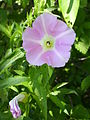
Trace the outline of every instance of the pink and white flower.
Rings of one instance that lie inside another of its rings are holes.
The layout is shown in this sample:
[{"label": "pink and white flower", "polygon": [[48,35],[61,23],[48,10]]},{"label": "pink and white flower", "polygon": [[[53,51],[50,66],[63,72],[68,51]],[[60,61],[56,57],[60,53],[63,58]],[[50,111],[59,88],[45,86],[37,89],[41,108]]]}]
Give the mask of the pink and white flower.
[{"label": "pink and white flower", "polygon": [[9,102],[10,108],[10,110],[14,118],[19,118],[17,117],[21,116],[21,112],[20,108],[18,104],[19,101],[22,101],[25,97],[25,95],[21,93],[22,94],[20,94],[16,96]]},{"label": "pink and white flower", "polygon": [[73,29],[69,28],[63,21],[57,19],[57,17],[51,14],[47,13],[44,13],[42,14],[36,18],[32,25],[32,28],[28,27],[24,32],[22,36],[23,42],[23,48],[25,49],[26,53],[26,58],[28,62],[32,65],[35,65],[40,66],[46,63],[47,64],[50,66],[55,67],[61,67],[65,66],[65,65],[68,61],[70,57],[70,52],[72,44],[73,45],[75,38],[76,35]]}]

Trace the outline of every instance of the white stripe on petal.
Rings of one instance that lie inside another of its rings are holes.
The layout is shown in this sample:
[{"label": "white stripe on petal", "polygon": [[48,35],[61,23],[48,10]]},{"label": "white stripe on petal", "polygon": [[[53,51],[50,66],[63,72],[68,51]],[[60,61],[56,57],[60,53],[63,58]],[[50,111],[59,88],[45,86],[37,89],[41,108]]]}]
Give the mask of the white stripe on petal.
[{"label": "white stripe on petal", "polygon": [[[44,20],[43,15],[41,15],[41,19],[43,27],[45,34],[47,34],[47,32]],[[47,22],[48,22],[48,21],[47,20]]]},{"label": "white stripe on petal", "polygon": [[70,29],[66,31],[61,33],[54,38],[57,39],[58,39],[62,37],[67,35],[68,34],[72,32],[72,29]]},{"label": "white stripe on petal", "polygon": [[61,60],[65,62],[65,58],[61,55],[60,54],[55,48],[54,51],[56,54],[60,59]]},{"label": "white stripe on petal", "polygon": [[15,100],[14,103],[14,110],[18,113],[20,110],[17,100]]},{"label": "white stripe on petal", "polygon": [[32,42],[33,43],[40,44],[40,41],[39,40],[35,40],[29,39],[31,40],[26,40]]},{"label": "white stripe on petal", "polygon": [[36,63],[41,56],[44,52],[43,50],[37,57],[33,63]]}]

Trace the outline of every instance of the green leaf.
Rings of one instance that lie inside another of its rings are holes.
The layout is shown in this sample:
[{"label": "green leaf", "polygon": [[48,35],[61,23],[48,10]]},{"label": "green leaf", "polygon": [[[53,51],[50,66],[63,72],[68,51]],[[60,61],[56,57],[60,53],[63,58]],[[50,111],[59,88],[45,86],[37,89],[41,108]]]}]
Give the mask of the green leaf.
[{"label": "green leaf", "polygon": [[88,76],[82,81],[81,85],[81,89],[85,91],[86,90],[90,87],[90,76]]},{"label": "green leaf", "polygon": [[41,71],[40,68],[40,67],[35,68],[37,67],[31,67],[30,70],[30,76],[33,88],[33,89],[35,96],[33,96],[35,100],[36,100],[40,107],[44,116],[45,120],[47,120],[47,102],[46,93],[46,89],[43,84],[42,82],[43,74],[39,71]]},{"label": "green leaf", "polygon": [[18,93],[19,93],[18,89],[14,86],[10,86],[9,88],[14,91]]},{"label": "green leaf", "polygon": [[49,97],[53,103],[55,103],[57,107],[58,107],[62,110],[64,110],[66,105],[66,103],[60,100],[57,96],[49,95]]},{"label": "green leaf", "polygon": [[26,26],[31,26],[32,24],[33,19],[32,12],[33,11],[32,8],[28,14],[27,12],[27,18],[25,22],[23,23],[26,24],[28,25]]},{"label": "green leaf", "polygon": [[[10,46],[12,49],[13,51],[14,38],[15,40],[16,36],[19,36],[23,33],[21,31],[17,30],[11,35],[10,40]],[[18,28],[17,27],[17,29],[18,29]]]},{"label": "green leaf", "polygon": [[82,105],[78,105],[73,109],[72,113],[72,117],[76,118],[77,119],[82,119],[85,120],[83,119],[87,120],[85,119],[89,120],[90,116],[88,110],[84,107]]},{"label": "green leaf", "polygon": [[47,0],[47,4],[49,4],[49,8],[53,6],[55,6],[55,2],[57,1],[54,0]]},{"label": "green leaf", "polygon": [[64,95],[67,94],[73,94],[78,95],[76,91],[71,89],[65,88],[61,88],[60,91],[60,93]]},{"label": "green leaf", "polygon": [[14,76],[15,77],[11,77],[4,80],[0,80],[0,89],[6,88],[11,86],[16,85],[23,82],[28,81],[30,79],[28,77]]},{"label": "green leaf", "polygon": [[46,4],[46,0],[34,0],[34,6],[35,10],[34,8],[34,14],[38,15],[36,14],[39,13],[44,10],[45,4]]},{"label": "green leaf", "polygon": [[55,92],[50,92],[51,95],[56,96],[61,92],[59,91],[53,91]]},{"label": "green leaf", "polygon": [[[30,75],[32,71],[32,69],[35,69],[34,74],[35,73],[36,75],[39,74],[37,75],[42,75],[41,85],[42,83],[44,87],[47,88],[49,84],[49,81],[53,73],[53,70],[55,70],[51,67],[50,67],[46,64],[42,65],[41,67],[31,68],[30,69]],[[37,72],[37,74],[35,72],[36,70]],[[34,76],[33,75],[33,77],[34,77]],[[33,79],[33,78],[32,77],[32,79]]]},{"label": "green leaf", "polygon": [[21,76],[25,75],[24,74],[24,72],[20,70],[14,70],[15,72],[16,73]]},{"label": "green leaf", "polygon": [[58,84],[52,89],[54,90],[58,89],[68,84],[68,82],[64,82],[59,84]]},{"label": "green leaf", "polygon": [[41,74],[43,78],[42,79],[43,86],[46,88],[52,75],[54,69],[46,64],[42,65],[39,69],[38,67],[38,72],[40,72],[40,74]]},{"label": "green leaf", "polygon": [[10,38],[11,34],[9,30],[8,31],[8,27],[7,29],[4,25],[0,24],[0,31],[3,32],[6,36]]},{"label": "green leaf", "polygon": [[80,39],[80,41],[75,44],[75,48],[80,52],[84,54],[86,54],[90,46],[90,41],[88,37],[89,36],[83,35]]},{"label": "green leaf", "polygon": [[59,6],[65,20],[68,25],[72,27],[74,25],[77,15],[79,7],[80,0],[59,0]]},{"label": "green leaf", "polygon": [[2,72],[7,68],[11,66],[13,62],[14,62],[18,59],[23,57],[24,55],[24,54],[18,47],[13,53],[12,51],[10,55],[10,52],[9,55],[5,58],[3,58],[2,62],[0,64],[0,72]]}]

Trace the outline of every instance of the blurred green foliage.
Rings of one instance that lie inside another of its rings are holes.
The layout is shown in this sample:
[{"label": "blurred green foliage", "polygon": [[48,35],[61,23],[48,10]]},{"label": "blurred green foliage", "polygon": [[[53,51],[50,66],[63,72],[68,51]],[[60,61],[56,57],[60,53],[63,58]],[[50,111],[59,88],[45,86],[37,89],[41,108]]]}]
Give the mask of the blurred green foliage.
[{"label": "blurred green foliage", "polygon": [[[10,112],[8,103],[14,96],[21,92],[26,92],[30,95],[29,98],[28,103],[24,104],[20,104],[21,112],[22,110],[22,115],[17,120],[90,120],[90,53],[90,48],[89,50],[90,44],[90,0],[0,0],[0,120],[14,120]],[[45,65],[38,67],[32,66],[27,62],[25,57],[25,53],[22,47],[22,33],[27,26],[32,26],[32,23],[39,14],[45,12],[50,12],[58,16],[58,18],[66,22],[69,27],[73,27],[76,33],[76,40],[72,48],[71,57],[69,61],[64,68],[58,68],[54,69]]]}]

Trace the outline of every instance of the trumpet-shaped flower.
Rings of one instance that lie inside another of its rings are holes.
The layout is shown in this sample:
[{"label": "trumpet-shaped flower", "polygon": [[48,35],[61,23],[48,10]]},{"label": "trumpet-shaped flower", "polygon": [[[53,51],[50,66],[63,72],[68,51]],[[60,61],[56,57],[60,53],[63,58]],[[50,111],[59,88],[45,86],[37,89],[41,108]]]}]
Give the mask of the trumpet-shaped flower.
[{"label": "trumpet-shaped flower", "polygon": [[14,118],[18,118],[21,114],[21,112],[20,108],[18,104],[18,102],[23,100],[25,98],[25,94],[22,93],[16,96],[9,102],[10,108],[10,110]]},{"label": "trumpet-shaped flower", "polygon": [[32,28],[28,27],[23,33],[22,37],[23,41],[23,48],[25,49],[26,53],[26,58],[28,62],[32,65],[34,65],[41,66],[41,65],[46,63],[47,64],[50,66],[55,67],[61,67],[65,66],[65,65],[68,61],[70,57],[70,53],[71,47],[74,42],[75,38],[75,34],[74,30],[70,28],[62,21],[57,19],[57,17],[51,14],[47,13],[44,13],[42,14],[36,18],[32,25]]}]

